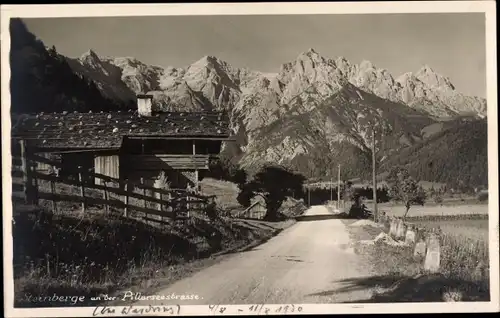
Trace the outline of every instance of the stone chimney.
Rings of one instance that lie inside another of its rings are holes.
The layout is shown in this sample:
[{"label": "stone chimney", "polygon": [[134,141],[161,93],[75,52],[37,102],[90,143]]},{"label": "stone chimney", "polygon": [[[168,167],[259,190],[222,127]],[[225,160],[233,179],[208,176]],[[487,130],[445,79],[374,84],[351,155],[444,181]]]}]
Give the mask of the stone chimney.
[{"label": "stone chimney", "polygon": [[140,116],[150,116],[152,115],[153,107],[152,103],[153,97],[152,95],[142,94],[138,94],[137,97],[137,109]]}]

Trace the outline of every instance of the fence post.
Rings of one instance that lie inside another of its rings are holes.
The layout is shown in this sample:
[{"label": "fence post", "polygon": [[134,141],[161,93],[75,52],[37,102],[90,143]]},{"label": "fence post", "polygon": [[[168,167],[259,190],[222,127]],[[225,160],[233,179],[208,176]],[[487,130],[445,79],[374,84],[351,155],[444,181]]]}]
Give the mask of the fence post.
[{"label": "fence post", "polygon": [[[144,178],[142,177],[141,176],[140,183],[143,187],[142,190],[143,190],[142,192],[144,193],[142,193],[145,198],[146,194],[146,189],[144,187],[145,183],[144,182]],[[143,207],[146,208],[146,201],[144,197],[143,200]]]},{"label": "fence post", "polygon": [[186,192],[186,204],[187,216],[189,219],[190,215],[190,206],[189,201],[190,199],[189,192]]},{"label": "fence post", "polygon": [[[144,197],[143,200],[143,207],[146,208],[146,189],[144,188],[145,184],[144,179],[142,176],[140,180],[142,186],[143,186],[142,193]],[[147,218],[149,217],[148,213],[145,212],[145,217]],[[148,224],[149,222],[147,221],[144,223]]]},{"label": "fence post", "polygon": [[[168,206],[166,203],[166,198],[165,200],[166,194],[162,193],[160,193],[160,198],[162,202],[161,205],[161,211],[166,211]],[[164,217],[162,215],[162,221]]]},{"label": "fence post", "polygon": [[33,178],[33,182],[34,184],[32,189],[33,191],[33,203],[37,205],[38,205],[39,201],[38,186],[38,180],[36,176],[36,162],[33,161],[31,167],[32,174]]},{"label": "fence post", "polygon": [[174,219],[176,219],[179,208],[179,196],[178,192],[174,192],[171,192],[169,196],[169,205],[171,209],[171,217]]},{"label": "fence post", "polygon": [[32,183],[30,169],[28,161],[28,158],[26,142],[25,140],[20,140],[21,156],[21,165],[24,191],[25,203],[29,204],[33,203],[32,197],[31,194]]},{"label": "fence post", "polygon": [[128,213],[129,197],[129,190],[128,179],[126,179],[125,181],[124,192],[125,190],[124,199],[124,205],[125,203],[124,212],[124,217],[128,217]]},{"label": "fence post", "polygon": [[109,213],[108,196],[107,181],[105,180],[103,180],[104,189],[103,192],[105,202],[104,207],[105,205],[105,211],[107,215]]},{"label": "fence post", "polygon": [[82,213],[85,213],[86,205],[85,193],[84,184],[81,171],[82,167],[80,166],[78,166],[78,175],[80,186],[80,194],[83,200],[82,203]]},{"label": "fence post", "polygon": [[[152,197],[161,201],[163,200],[163,194],[161,192],[157,192],[155,191]],[[161,202],[156,202],[157,209],[160,213],[163,209],[163,203]],[[154,187],[160,190],[161,188],[160,186],[156,185],[156,182]]]},{"label": "fence post", "polygon": [[50,182],[51,187],[52,201],[52,208],[54,213],[57,213],[57,204],[55,198],[55,183],[54,179],[51,179]]}]

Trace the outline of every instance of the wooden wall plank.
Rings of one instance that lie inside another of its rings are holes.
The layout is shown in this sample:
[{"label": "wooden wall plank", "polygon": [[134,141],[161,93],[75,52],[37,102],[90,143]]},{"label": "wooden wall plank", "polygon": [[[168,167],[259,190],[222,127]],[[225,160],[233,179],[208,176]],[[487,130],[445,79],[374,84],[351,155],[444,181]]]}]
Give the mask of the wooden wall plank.
[{"label": "wooden wall plank", "polygon": [[[116,179],[120,178],[120,157],[117,155],[99,155],[94,158],[94,163],[95,173],[100,174],[111,177]],[[99,178],[95,178],[95,183],[100,185],[103,181]]]}]

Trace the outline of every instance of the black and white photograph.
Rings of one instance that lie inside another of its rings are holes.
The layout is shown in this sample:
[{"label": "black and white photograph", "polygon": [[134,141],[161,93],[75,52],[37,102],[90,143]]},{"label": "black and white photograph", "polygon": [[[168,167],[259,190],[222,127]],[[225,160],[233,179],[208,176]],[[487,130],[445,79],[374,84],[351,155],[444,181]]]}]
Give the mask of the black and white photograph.
[{"label": "black and white photograph", "polygon": [[58,13],[57,6],[2,6],[2,156],[4,260],[4,301],[6,317],[52,317],[154,315],[270,315],[315,313],[410,312],[498,311],[498,174],[496,44],[495,4],[491,1],[426,2],[372,3],[149,4],[139,5],[71,5]]}]

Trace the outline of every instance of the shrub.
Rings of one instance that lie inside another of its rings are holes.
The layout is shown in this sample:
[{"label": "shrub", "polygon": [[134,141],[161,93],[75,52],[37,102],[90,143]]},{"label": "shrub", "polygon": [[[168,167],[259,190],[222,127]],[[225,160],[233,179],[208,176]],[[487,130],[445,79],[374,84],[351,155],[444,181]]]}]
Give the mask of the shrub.
[{"label": "shrub", "polygon": [[216,202],[215,203],[215,198],[210,198],[207,205],[205,209],[205,213],[208,217],[209,219],[213,221],[213,220],[217,219],[218,216]]},{"label": "shrub", "polygon": [[434,196],[434,200],[436,204],[441,204],[443,201],[443,197],[439,194],[437,194]]},{"label": "shrub", "polygon": [[237,199],[238,203],[242,205],[243,207],[248,208],[251,204],[251,200],[254,194],[250,191],[246,191],[242,188],[240,188],[240,191],[237,197]]},{"label": "shrub", "polygon": [[246,182],[247,176],[246,171],[242,169],[230,159],[222,157],[209,163],[209,176],[215,179],[223,180],[233,182],[237,184],[242,184]]},{"label": "shrub", "polygon": [[488,194],[487,192],[484,192],[480,193],[477,197],[478,201],[483,202],[488,201]]}]

